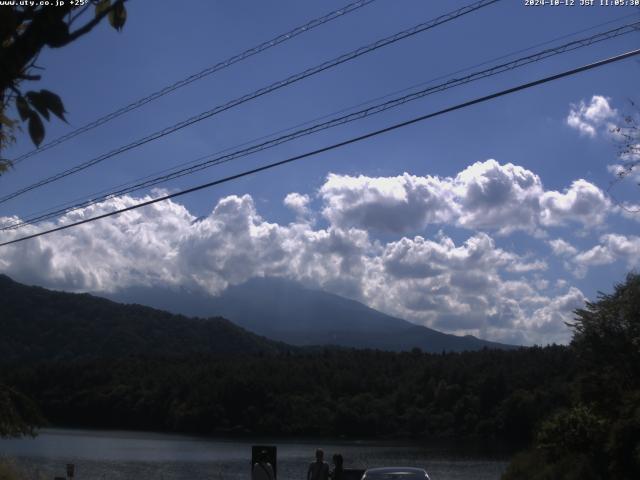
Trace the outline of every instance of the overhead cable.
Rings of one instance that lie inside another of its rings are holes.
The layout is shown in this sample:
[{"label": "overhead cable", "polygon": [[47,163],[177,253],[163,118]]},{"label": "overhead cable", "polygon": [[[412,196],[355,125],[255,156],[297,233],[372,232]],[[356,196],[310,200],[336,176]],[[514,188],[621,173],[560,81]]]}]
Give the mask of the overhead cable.
[{"label": "overhead cable", "polygon": [[339,65],[386,46],[433,28],[490,5],[501,0],[480,0],[433,19],[349,52],[338,57],[315,66],[255,91],[235,99],[153,133],[126,145],[117,148],[90,160],[84,162],[8,194],[0,197],[0,204],[10,200],[30,191],[79,172],[115,156],[143,145],[168,135],[244,103]]},{"label": "overhead cable", "polygon": [[530,88],[626,59],[640,54],[640,48],[622,54],[526,83],[468,101],[405,121],[321,148],[229,176],[180,191],[155,198],[130,206],[78,221],[0,243],[0,247],[9,245],[68,229],[133,210],[188,194],[281,166],[306,158],[314,156],[352,144],[442,115],[474,105],[492,100],[503,96]]},{"label": "overhead cable", "polygon": [[206,68],[199,72],[177,81],[114,111],[98,118],[76,129],[50,141],[37,148],[23,154],[11,161],[15,165],[26,159],[34,156],[102,125],[108,122],[170,93],[244,60],[314,29],[324,24],[341,17],[371,3],[376,0],[359,0],[308,22],[289,31]]},{"label": "overhead cable", "polygon": [[53,210],[2,226],[0,231],[17,228],[47,220],[99,203],[109,198],[126,194],[150,187],[224,163],[271,148],[307,135],[348,123],[376,114],[442,91],[509,71],[557,55],[588,46],[633,32],[640,31],[640,22],[636,22],[544,50],[458,78],[453,78],[445,82],[402,96],[323,122],[223,155],[214,154],[205,156],[190,162],[188,166],[151,178],[103,193],[94,195],[85,201]]}]

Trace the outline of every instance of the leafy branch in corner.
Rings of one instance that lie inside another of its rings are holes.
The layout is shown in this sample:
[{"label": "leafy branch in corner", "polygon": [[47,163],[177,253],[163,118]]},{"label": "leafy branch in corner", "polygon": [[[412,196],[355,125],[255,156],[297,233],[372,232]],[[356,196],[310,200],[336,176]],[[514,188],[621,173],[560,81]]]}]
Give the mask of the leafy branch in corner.
[{"label": "leafy branch in corner", "polygon": [[[34,72],[42,69],[35,64],[43,47],[62,48],[90,32],[105,18],[115,30],[120,31],[126,23],[127,13],[124,0],[93,0],[80,7],[69,2],[60,6],[17,5],[0,7],[0,153],[9,145],[16,142],[16,131],[20,130],[21,124],[26,124],[29,136],[37,148],[45,138],[45,128],[43,120],[50,121],[50,113],[66,122],[64,104],[58,95],[46,89],[23,91],[21,84],[25,81],[41,81],[41,75]],[[0,158],[0,175],[11,167],[11,160]],[[14,106],[19,118],[11,118],[7,112]],[[85,18],[93,6],[93,16],[89,19]],[[85,23],[76,26],[83,18]]]}]

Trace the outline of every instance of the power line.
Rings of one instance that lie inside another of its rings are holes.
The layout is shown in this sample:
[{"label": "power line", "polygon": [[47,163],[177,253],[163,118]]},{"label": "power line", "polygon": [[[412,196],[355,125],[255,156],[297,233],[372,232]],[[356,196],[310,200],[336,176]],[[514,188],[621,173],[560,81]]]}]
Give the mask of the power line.
[{"label": "power line", "polygon": [[635,22],[551,48],[473,73],[464,77],[451,79],[446,82],[381,103],[302,129],[290,133],[225,155],[217,156],[220,152],[191,161],[188,166],[154,178],[146,177],[140,182],[133,184],[129,183],[101,195],[99,193],[80,203],[48,211],[2,227],[0,231],[18,228],[60,216],[98,203],[114,196],[118,196],[147,188],[224,163],[291,141],[298,138],[373,115],[438,92],[512,70],[557,55],[636,31],[640,30],[640,22]]},{"label": "power line", "polygon": [[[383,100],[419,87],[432,84],[437,81],[455,75],[469,71],[473,69],[529,51],[601,27],[615,23],[628,18],[637,16],[637,13],[631,13],[575,31],[520,49],[474,64],[470,66],[411,85],[359,103],[303,122],[253,139],[242,142],[215,152],[210,155],[217,155],[287,132],[342,113],[354,110],[377,101]],[[47,214],[55,210],[58,214],[71,212],[75,210],[79,201],[95,203],[101,198],[108,198],[116,194],[117,190],[125,187],[129,187],[143,181],[151,179],[158,175],[173,171],[180,166],[193,165],[211,156],[207,155],[187,162],[183,162],[175,166],[165,168],[107,189],[101,190],[89,196],[84,196],[61,203],[55,206],[28,214],[27,220],[34,218],[38,215]],[[18,224],[11,224],[0,228],[1,231],[23,225],[23,221]],[[105,197],[96,197],[103,194]],[[33,223],[29,221],[24,225]]]},{"label": "power line", "polygon": [[[573,32],[495,57],[473,65],[409,86],[327,114],[306,121],[223,149],[209,155],[185,162],[152,173],[107,189],[101,190],[87,197],[86,195],[76,199],[67,201],[50,208],[30,213],[25,220],[28,221],[5,225],[0,230],[4,230],[34,223],[30,221],[40,215],[56,212],[55,216],[73,211],[78,208],[82,208],[85,202],[89,202],[87,206],[98,202],[115,195],[120,189],[133,186],[138,183],[152,179],[158,175],[170,172],[181,166],[193,165],[211,156],[220,154],[287,132],[342,113],[354,110],[377,101],[383,100],[419,87],[432,84],[437,81],[455,75],[517,55],[576,35],[638,15],[637,13],[631,13]],[[83,204],[77,204],[80,200]]]},{"label": "power line", "polygon": [[201,113],[128,144],[63,171],[6,195],[0,198],[0,204],[35,189],[74,174],[110,158],[170,134],[246,102],[299,81],[383,47],[443,24],[490,5],[501,0],[480,0],[471,4],[377,41],[357,49],[282,80],[240,97]]},{"label": "power line", "polygon": [[33,234],[1,243],[0,247],[10,245],[99,220],[105,218],[198,191],[277,167],[339,148],[408,126],[425,120],[523,90],[626,59],[636,55],[640,54],[640,48],[622,54],[526,83],[468,101],[434,112],[427,114],[402,122],[356,137],[305,153],[213,181],[127,207]]},{"label": "power line", "polygon": [[361,8],[376,0],[359,0],[306,23],[282,34],[209,67],[178,81],[99,118],[22,155],[13,160],[12,164],[17,164],[24,160],[65,142],[81,134],[96,128],[110,121],[172,92],[253,56],[296,37],[313,29]]},{"label": "power line", "polygon": [[201,157],[188,163],[191,165],[154,178],[147,177],[142,181],[133,185],[129,184],[101,195],[97,194],[80,203],[50,211],[1,227],[0,231],[18,228],[54,218],[95,204],[115,196],[123,195],[147,188],[224,163],[283,144],[301,137],[361,119],[448,89],[486,78],[561,54],[640,30],[640,22],[636,22],[551,48],[470,74],[464,77],[451,79],[446,82],[415,92],[321,123],[224,155],[210,158],[218,153]]}]

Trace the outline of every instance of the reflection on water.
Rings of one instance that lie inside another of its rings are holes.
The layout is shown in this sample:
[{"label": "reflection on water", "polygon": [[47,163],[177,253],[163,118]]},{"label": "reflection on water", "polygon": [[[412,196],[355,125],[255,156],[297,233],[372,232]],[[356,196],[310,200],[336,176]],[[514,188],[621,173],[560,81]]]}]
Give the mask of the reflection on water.
[{"label": "reflection on water", "polygon": [[[48,429],[34,439],[0,440],[0,455],[16,458],[17,462],[39,477],[50,480],[55,476],[65,476],[65,463],[76,463],[76,480],[186,480],[249,479],[251,442],[242,440],[225,440],[149,433]],[[417,466],[426,468],[433,480],[498,480],[506,467],[506,457],[493,457],[477,454],[465,454],[450,447],[408,445],[349,441],[287,442],[260,439],[257,443],[278,445],[278,480],[304,480],[307,466],[312,459],[315,447],[322,447],[330,460],[332,453],[341,453],[345,459],[345,468],[364,468],[393,465]]]}]

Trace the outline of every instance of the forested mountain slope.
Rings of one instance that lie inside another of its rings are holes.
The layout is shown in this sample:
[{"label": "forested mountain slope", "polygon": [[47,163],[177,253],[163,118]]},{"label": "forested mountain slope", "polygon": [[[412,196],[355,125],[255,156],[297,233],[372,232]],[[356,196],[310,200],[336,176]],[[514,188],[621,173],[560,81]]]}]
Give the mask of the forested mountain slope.
[{"label": "forested mountain slope", "polygon": [[0,274],[0,361],[7,362],[30,360],[60,360],[149,355],[173,356],[199,353],[220,354],[275,352],[287,350],[286,346],[251,333],[220,317],[203,319],[186,317],[138,305],[124,305],[91,295],[60,292],[20,284]]}]

